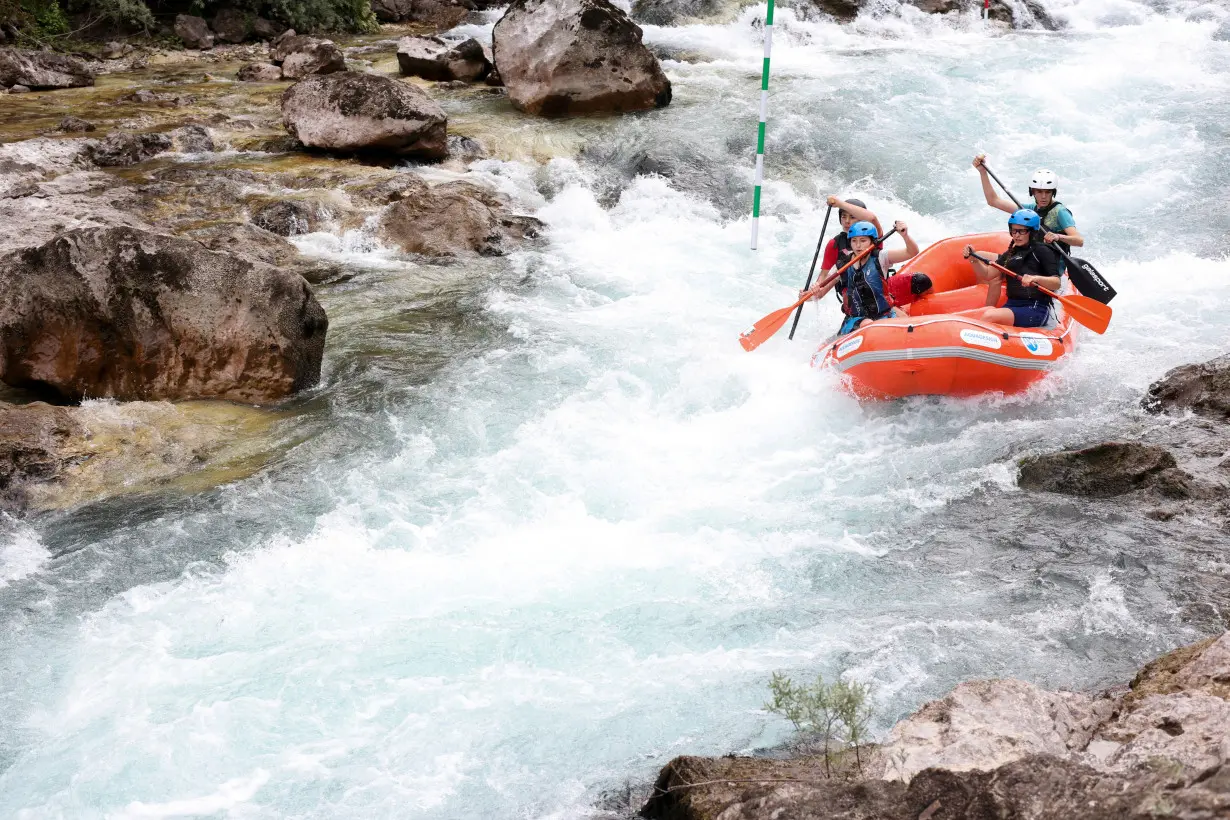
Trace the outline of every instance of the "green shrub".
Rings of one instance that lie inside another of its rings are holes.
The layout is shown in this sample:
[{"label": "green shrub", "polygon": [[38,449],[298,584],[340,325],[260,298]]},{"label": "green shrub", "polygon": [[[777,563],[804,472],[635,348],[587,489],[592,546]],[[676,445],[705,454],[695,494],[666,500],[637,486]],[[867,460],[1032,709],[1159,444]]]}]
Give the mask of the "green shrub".
[{"label": "green shrub", "polygon": [[870,701],[870,686],[839,679],[828,685],[820,674],[811,686],[795,685],[788,676],[779,672],[773,674],[769,684],[772,700],[764,705],[765,710],[788,718],[806,742],[813,742],[817,737],[822,743],[826,776],[831,777],[834,746],[838,744],[853,749],[858,767],[861,773],[861,758],[860,747],[866,743],[868,730],[873,714],[873,707]]}]

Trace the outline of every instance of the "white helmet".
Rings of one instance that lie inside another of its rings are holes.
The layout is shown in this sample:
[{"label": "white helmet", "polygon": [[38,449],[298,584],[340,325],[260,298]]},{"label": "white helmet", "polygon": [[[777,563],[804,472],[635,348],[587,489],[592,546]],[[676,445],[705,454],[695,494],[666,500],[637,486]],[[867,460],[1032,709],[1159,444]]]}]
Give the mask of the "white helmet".
[{"label": "white helmet", "polygon": [[1039,169],[1034,174],[1029,186],[1034,189],[1049,190],[1057,190],[1058,186],[1058,179],[1055,173],[1046,169]]}]

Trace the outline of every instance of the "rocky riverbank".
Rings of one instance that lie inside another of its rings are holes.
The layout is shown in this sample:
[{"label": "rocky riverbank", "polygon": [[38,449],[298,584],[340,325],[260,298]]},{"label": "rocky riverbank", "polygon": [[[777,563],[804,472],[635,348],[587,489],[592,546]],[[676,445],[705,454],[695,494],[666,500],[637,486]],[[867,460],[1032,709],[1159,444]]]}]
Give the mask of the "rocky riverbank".
[{"label": "rocky riverbank", "polygon": [[[847,818],[1029,818],[1036,820],[1157,817],[1210,818],[1230,816],[1230,631],[1161,656],[1143,667],[1129,685],[1095,693],[1046,690],[1025,681],[1001,679],[967,681],[893,726],[883,743],[865,750],[861,768],[845,753],[836,776],[826,778],[823,758],[801,754],[716,758],[676,757],[663,768],[638,816],[660,820]],[[1145,427],[1138,440],[1122,440],[1025,458],[1020,463],[1019,485],[1028,494],[1064,495],[1092,505],[1116,504],[1123,515],[1137,515],[1160,526],[1187,520],[1219,536],[1211,550],[1178,537],[1157,544],[1175,564],[1190,564],[1201,588],[1191,597],[1222,602],[1202,623],[1224,629],[1230,600],[1224,576],[1226,538],[1230,535],[1230,355],[1178,368],[1151,386],[1141,404],[1148,413],[1161,414],[1161,423]]]}]

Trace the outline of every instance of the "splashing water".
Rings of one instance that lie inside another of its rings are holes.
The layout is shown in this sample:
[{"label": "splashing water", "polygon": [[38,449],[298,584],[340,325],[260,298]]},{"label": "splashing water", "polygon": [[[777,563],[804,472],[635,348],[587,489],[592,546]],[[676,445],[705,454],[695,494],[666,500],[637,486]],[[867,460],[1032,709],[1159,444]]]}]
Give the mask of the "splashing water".
[{"label": "splashing water", "polygon": [[[910,13],[863,17],[847,28],[778,11],[761,251],[745,249],[759,50],[758,6],[722,24],[645,29],[676,86],[673,106],[644,116],[543,125],[585,149],[547,162],[484,160],[473,167],[548,223],[543,246],[457,272],[407,263],[363,237],[303,237],[303,249],[344,261],[354,278],[320,289],[332,322],[324,385],[305,401],[302,442],[261,474],[206,493],[112,502],[5,531],[0,557],[0,815],[22,817],[571,817],[585,814],[603,789],[651,773],[673,754],[742,750],[781,740],[785,727],[759,711],[772,670],[832,673],[843,666],[875,686],[880,728],[968,676],[1015,675],[1047,685],[1092,686],[1111,681],[1200,629],[1181,616],[1180,569],[1148,533],[1109,514],[1028,498],[1016,491],[1014,457],[1140,429],[1138,394],[1169,367],[1219,354],[1230,337],[1226,123],[1230,43],[1215,38],[1225,11],[1199,3],[1072,0],[1051,7],[1070,26],[1063,34],[987,33],[973,15],[948,20]],[[1019,197],[1034,166],[1055,168],[1095,261],[1120,292],[1110,333],[1086,339],[1071,363],[1026,397],[860,406],[807,365],[812,349],[839,322],[835,303],[750,356],[735,341],[751,320],[790,302],[805,276],[829,191],[862,195],[883,219],[906,218],[920,242],[997,227],[1003,216],[985,206],[969,159],[981,149]]]}]

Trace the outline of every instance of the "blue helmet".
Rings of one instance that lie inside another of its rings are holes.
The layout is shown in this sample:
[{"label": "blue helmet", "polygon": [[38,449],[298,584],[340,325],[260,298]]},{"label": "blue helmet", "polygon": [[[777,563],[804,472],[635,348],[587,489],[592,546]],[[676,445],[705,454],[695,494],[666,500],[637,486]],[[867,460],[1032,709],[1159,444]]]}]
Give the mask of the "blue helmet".
[{"label": "blue helmet", "polygon": [[1014,212],[1010,217],[1008,221],[1008,225],[1021,225],[1033,230],[1039,229],[1041,225],[1041,218],[1034,210],[1028,209],[1021,209]]},{"label": "blue helmet", "polygon": [[863,237],[869,237],[874,240],[878,240],[878,231],[873,223],[865,221],[855,222],[848,230],[847,233],[848,238]]}]

